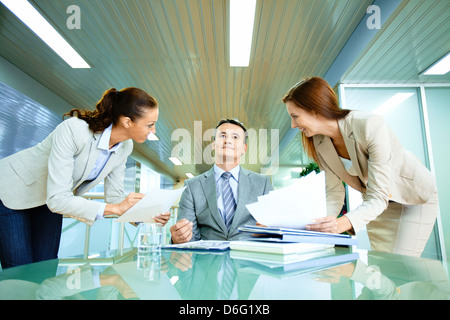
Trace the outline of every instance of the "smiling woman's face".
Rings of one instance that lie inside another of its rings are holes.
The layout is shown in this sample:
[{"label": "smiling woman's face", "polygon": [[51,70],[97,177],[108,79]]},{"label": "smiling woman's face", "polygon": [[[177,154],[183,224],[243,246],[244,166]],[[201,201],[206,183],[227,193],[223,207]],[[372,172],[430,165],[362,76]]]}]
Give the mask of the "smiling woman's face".
[{"label": "smiling woman's face", "polygon": [[299,107],[292,101],[288,101],[286,104],[287,111],[291,118],[291,128],[297,128],[304,133],[307,137],[311,137],[319,133],[319,129],[321,125],[320,119],[312,112],[310,112]]}]

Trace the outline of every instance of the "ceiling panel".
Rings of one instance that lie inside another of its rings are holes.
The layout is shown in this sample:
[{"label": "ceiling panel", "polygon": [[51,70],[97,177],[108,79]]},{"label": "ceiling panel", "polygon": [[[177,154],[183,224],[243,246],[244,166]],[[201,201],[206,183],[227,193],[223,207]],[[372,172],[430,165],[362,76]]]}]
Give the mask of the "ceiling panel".
[{"label": "ceiling panel", "polygon": [[342,78],[343,83],[436,83],[450,82],[450,72],[443,76],[425,76],[420,74],[437,60],[450,51],[450,0],[412,0],[410,1],[403,1],[395,11],[348,71]]},{"label": "ceiling panel", "polygon": [[[154,96],[158,100],[161,110],[157,128],[158,142],[149,141],[135,147],[136,153],[149,161],[161,172],[174,178],[184,178],[187,171],[197,175],[212,166],[201,158],[211,143],[210,131],[221,118],[238,118],[257,135],[264,130],[277,130],[280,142],[290,127],[290,120],[280,99],[291,86],[305,76],[324,76],[365,14],[372,0],[258,0],[256,9],[250,66],[246,68],[232,68],[228,66],[229,33],[228,29],[229,1],[222,0],[30,0],[89,63],[93,68],[86,70],[72,69],[35,36],[4,7],[0,5],[0,55],[74,106],[92,109],[104,91],[112,87],[119,89],[130,86],[140,87]],[[403,1],[391,17],[343,79],[347,81],[397,81],[391,77],[398,77],[402,81],[410,81],[412,70],[418,70],[435,60],[437,55],[448,50],[448,37],[442,29],[448,27],[448,1]],[[281,166],[299,165],[307,161],[298,146],[301,138],[297,134],[282,152],[279,162]],[[81,29],[67,29],[66,22],[68,17],[67,6],[79,5],[81,12]],[[184,146],[189,153],[183,166],[173,166],[168,158],[176,146]],[[258,172],[267,158],[258,155],[258,162],[249,161],[243,166]],[[264,145],[268,150],[272,148],[269,135],[268,143],[259,139],[249,147],[258,148]],[[185,128],[186,139],[170,138],[179,132]],[[424,36],[417,35],[423,29],[427,30]],[[388,67],[396,71],[391,76]]]}]

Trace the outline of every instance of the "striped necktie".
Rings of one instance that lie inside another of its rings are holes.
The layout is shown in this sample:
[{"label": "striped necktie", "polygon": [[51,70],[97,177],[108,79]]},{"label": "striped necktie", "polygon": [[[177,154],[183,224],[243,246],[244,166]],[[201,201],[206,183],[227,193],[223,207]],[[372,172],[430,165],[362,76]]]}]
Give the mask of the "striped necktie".
[{"label": "striped necktie", "polygon": [[228,172],[224,172],[222,175],[223,180],[222,189],[222,194],[224,209],[223,216],[227,227],[229,230],[236,208],[236,204],[232,190],[230,186],[229,180],[232,174]]}]

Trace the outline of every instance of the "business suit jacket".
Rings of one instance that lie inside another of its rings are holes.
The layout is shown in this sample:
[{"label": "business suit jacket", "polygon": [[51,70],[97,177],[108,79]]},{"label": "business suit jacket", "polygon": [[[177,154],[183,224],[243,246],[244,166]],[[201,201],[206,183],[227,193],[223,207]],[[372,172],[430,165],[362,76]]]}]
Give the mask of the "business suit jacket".
[{"label": "business suit jacket", "polygon": [[101,133],[93,133],[85,121],[74,117],[64,121],[45,139],[36,146],[26,149],[0,160],[0,199],[6,207],[17,210],[32,208],[46,204],[51,211],[70,216],[88,224],[93,224],[101,203],[87,200],[81,196],[101,181],[105,180],[105,201],[112,204],[121,202],[125,197],[123,187],[124,171],[127,158],[132,151],[133,145],[131,140],[124,141],[122,146],[112,153],[107,163],[96,179],[91,181],[85,181],[95,164],[99,154],[97,146]]},{"label": "business suit jacket", "polygon": [[186,188],[181,197],[179,205],[179,215],[178,220],[185,218],[193,223],[193,234],[192,241],[203,239],[204,240],[234,240],[241,237],[237,227],[247,224],[255,224],[255,220],[244,205],[257,202],[257,197],[266,194],[273,189],[269,176],[266,176],[252,172],[241,167],[240,169],[237,196],[237,206],[229,231],[218,209],[217,202],[215,177],[213,168],[202,174],[185,182]]},{"label": "business suit jacket", "polygon": [[344,166],[329,137],[317,135],[312,138],[320,163],[320,167],[326,171],[327,207],[329,215],[338,215],[344,202],[345,190],[341,180],[353,188],[363,193],[363,204],[346,215],[351,222],[356,233],[365,225],[373,220],[387,208],[389,200],[403,204],[416,205],[425,203],[436,190],[435,178],[426,167],[410,152],[402,147],[395,135],[380,116],[360,111],[352,111],[343,119],[337,121],[357,176],[350,176]]}]

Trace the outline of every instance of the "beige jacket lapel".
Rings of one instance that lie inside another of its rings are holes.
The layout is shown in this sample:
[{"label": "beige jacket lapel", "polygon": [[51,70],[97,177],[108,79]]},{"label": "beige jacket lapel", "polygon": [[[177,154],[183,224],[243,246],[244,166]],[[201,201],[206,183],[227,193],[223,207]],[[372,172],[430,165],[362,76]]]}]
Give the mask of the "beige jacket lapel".
[{"label": "beige jacket lapel", "polygon": [[358,176],[358,177],[362,178],[363,174],[360,166],[359,159],[356,146],[357,144],[354,138],[353,133],[352,127],[349,125],[345,119],[342,119],[338,121],[339,128],[343,137],[345,145],[346,145],[347,152],[348,152],[354,168]]},{"label": "beige jacket lapel", "polygon": [[355,147],[355,141],[349,137],[341,131],[344,137],[344,141],[350,156],[352,162],[358,175],[357,177],[349,175],[345,168],[331,140],[328,136],[319,136],[318,141],[316,144],[316,152],[321,155],[322,158],[333,173],[348,185],[357,190],[361,191],[365,188],[361,184],[360,177],[362,176],[357,157]]}]

